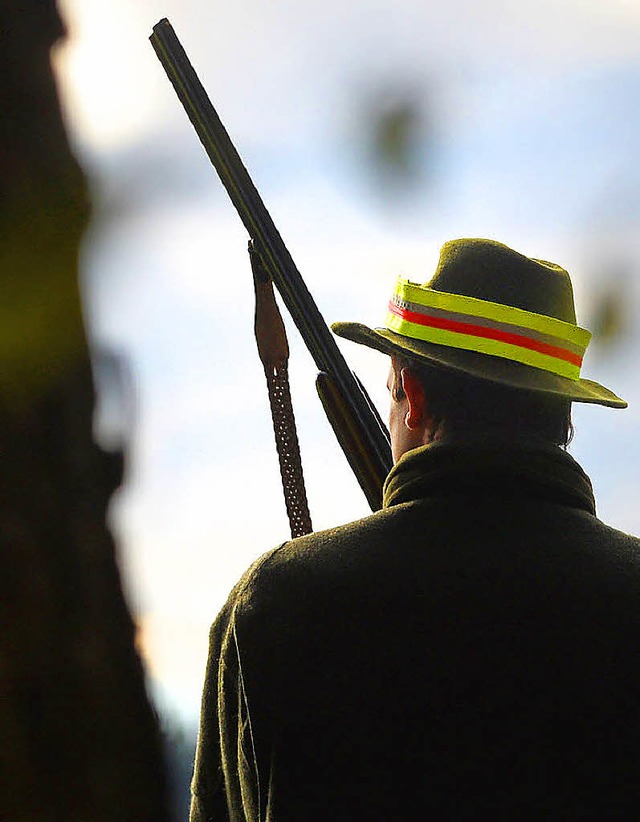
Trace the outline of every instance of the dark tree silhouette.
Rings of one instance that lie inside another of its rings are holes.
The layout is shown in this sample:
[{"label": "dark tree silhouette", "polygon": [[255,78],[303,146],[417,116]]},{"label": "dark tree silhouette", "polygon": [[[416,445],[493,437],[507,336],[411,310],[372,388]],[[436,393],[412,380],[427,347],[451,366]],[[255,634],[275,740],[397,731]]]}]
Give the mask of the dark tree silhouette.
[{"label": "dark tree silhouette", "polygon": [[50,48],[64,33],[54,0],[0,0],[1,48],[0,55],[0,491],[0,820],[81,820],[118,822],[168,819],[166,781],[157,721],[146,694],[142,665],[134,647],[134,627],[124,599],[112,539],[104,522],[108,500],[122,478],[122,454],[104,454],[92,440],[93,383],[77,285],[77,248],[90,213],[84,177],[72,155],[64,129],[50,63]]}]

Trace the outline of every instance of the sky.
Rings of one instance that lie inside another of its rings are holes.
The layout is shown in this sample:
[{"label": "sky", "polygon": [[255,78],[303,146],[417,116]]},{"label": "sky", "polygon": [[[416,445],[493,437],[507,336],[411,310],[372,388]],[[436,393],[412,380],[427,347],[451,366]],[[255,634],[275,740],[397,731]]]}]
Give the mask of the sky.
[{"label": "sky", "polygon": [[[600,517],[623,530],[640,533],[636,472],[640,423],[638,288],[640,185],[636,148],[640,141],[640,4],[626,0],[473,1],[372,0],[314,3],[303,0],[250,0],[228,4],[188,0],[110,0],[61,0],[70,38],[53,56],[69,134],[94,193],[95,214],[82,251],[82,287],[100,397],[95,429],[101,442],[127,444],[127,480],[112,502],[111,517],[128,597],[140,625],[141,647],[160,706],[191,723],[197,718],[210,624],[235,581],[252,560],[289,536],[263,376],[253,342],[253,292],[244,231],[148,41],[153,24],[168,16],[198,72],[327,322],[350,319],[380,325],[397,274],[421,283],[429,279],[444,241],[465,235],[497,238],[524,253],[561,263],[573,276],[579,323],[587,327],[598,319],[598,297],[605,289],[620,295],[623,334],[607,343],[594,340],[582,373],[607,385],[631,403],[626,411],[576,405],[573,453],[593,479]],[[315,369],[294,328],[288,323],[291,383],[312,519],[316,530],[363,516],[369,511],[323,416],[314,388]],[[413,112],[409,175],[400,186],[373,159],[373,125],[398,104]],[[385,416],[387,358],[340,340],[339,346]],[[119,379],[108,365],[116,357],[122,366]]]}]

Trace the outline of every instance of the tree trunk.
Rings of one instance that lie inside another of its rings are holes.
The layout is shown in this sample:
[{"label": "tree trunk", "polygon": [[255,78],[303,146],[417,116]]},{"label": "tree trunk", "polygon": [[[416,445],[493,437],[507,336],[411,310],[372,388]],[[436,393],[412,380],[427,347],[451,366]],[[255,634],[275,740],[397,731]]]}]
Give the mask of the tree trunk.
[{"label": "tree trunk", "polygon": [[122,475],[122,454],[104,454],[92,440],[93,384],[76,277],[78,245],[90,214],[84,177],[70,151],[62,120],[49,58],[50,48],[64,33],[54,0],[0,0],[0,22],[4,36],[0,67],[0,367],[0,820],[119,822],[169,819],[165,772],[156,717],[147,697],[142,666],[134,645],[134,626],[124,600],[112,539],[105,522],[106,506]]}]

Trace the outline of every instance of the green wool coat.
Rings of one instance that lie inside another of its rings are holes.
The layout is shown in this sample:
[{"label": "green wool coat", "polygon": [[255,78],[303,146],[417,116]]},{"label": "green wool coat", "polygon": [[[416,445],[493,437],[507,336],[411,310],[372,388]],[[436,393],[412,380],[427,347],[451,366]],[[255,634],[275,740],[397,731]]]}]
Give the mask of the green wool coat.
[{"label": "green wool coat", "polygon": [[639,818],[640,806],[640,540],[606,526],[596,516],[591,484],[579,465],[561,448],[445,442],[408,452],[386,478],[383,510],[354,523],[289,542],[260,558],[238,583],[212,629],[193,784],[191,820],[399,820]]}]

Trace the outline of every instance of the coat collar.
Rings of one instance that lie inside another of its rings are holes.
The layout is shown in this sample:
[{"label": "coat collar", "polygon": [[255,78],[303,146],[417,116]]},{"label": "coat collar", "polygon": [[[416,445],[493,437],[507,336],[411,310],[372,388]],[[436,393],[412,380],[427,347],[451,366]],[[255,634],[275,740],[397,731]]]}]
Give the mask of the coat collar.
[{"label": "coat collar", "polygon": [[496,440],[483,441],[458,440],[454,441],[441,441],[406,452],[391,470],[384,484],[383,508],[427,497],[461,495],[468,497],[524,497],[579,508],[595,516],[595,501],[590,480],[578,463],[565,451],[558,446],[517,444]]}]

